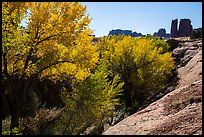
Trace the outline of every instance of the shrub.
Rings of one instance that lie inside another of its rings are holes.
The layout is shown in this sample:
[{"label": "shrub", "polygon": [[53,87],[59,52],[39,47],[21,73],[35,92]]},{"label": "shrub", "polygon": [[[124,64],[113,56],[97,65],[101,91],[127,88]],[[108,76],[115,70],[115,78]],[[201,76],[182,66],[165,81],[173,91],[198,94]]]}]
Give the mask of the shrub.
[{"label": "shrub", "polygon": [[196,28],[198,29],[194,29],[190,37],[191,39],[202,38],[202,28]]}]

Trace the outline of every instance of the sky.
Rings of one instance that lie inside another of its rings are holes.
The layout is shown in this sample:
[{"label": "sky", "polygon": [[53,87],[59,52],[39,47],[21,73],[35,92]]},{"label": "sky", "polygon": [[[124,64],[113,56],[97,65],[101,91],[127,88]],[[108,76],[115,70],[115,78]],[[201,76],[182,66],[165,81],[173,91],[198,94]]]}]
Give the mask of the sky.
[{"label": "sky", "polygon": [[[90,28],[94,30],[94,35],[97,37],[103,36],[107,36],[112,29],[132,30],[134,32],[141,33],[144,35],[148,34],[152,34],[157,31],[161,28],[166,28],[166,33],[170,33],[171,25],[171,21],[178,18],[178,26],[180,19],[190,19],[192,24],[193,28],[197,28],[202,27],[202,2],[79,2],[83,5],[87,5],[87,13],[92,19],[90,25],[89,23]],[[23,20],[22,23],[23,26],[26,26],[25,20]]]},{"label": "sky", "polygon": [[165,28],[167,33],[170,33],[171,23],[172,20],[177,18],[178,22],[182,19],[186,18],[191,20],[191,25],[192,23],[193,28],[197,28],[202,27],[202,2],[79,2],[83,5],[87,5],[87,12],[92,19],[90,26],[94,31],[94,34],[98,37],[103,36],[107,36],[110,30],[115,29],[119,29],[136,31],[137,33],[141,33],[144,35],[148,34],[152,34],[157,31],[161,28]]}]

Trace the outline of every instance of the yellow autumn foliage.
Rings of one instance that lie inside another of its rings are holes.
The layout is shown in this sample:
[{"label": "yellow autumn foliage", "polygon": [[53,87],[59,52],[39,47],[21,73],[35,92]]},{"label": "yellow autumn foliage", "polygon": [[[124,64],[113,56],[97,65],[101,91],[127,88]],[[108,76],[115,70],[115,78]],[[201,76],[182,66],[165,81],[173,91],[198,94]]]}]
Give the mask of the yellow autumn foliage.
[{"label": "yellow autumn foliage", "polygon": [[138,37],[134,38],[130,36],[118,35],[120,36],[113,36],[112,35],[105,37],[101,38],[97,45],[99,53],[100,51],[100,56],[102,61],[109,60],[109,68],[112,70],[113,74],[119,74],[122,79],[125,83],[124,88],[124,98],[126,107],[134,107],[134,102],[140,103],[145,100],[145,98],[155,92],[156,92],[165,87],[167,80],[175,66],[172,55],[168,51],[169,45],[163,41],[157,38],[151,37]]},{"label": "yellow autumn foliage", "polygon": [[[3,23],[2,27],[3,31],[3,45],[2,68],[2,72],[6,72],[10,75],[15,75],[26,79],[32,76],[36,76],[41,79],[47,78],[55,82],[61,80],[61,78],[70,75],[77,81],[83,80],[85,78],[90,74],[90,70],[95,67],[95,66],[98,61],[98,52],[96,51],[96,47],[92,46],[91,42],[93,38],[90,34],[94,33],[88,26],[91,20],[86,12],[86,7],[77,2],[21,2],[15,3],[3,2]],[[27,28],[23,29],[12,23],[20,24],[23,17],[28,21]]]}]

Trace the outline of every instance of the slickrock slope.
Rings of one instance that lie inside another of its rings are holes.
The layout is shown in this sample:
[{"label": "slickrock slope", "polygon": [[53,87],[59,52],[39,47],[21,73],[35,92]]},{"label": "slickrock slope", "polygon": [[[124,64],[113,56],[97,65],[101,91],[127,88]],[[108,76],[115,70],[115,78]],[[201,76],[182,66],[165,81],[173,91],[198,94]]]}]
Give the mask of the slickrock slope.
[{"label": "slickrock slope", "polygon": [[[112,127],[103,133],[103,135],[201,135],[202,133],[202,40],[188,41],[182,40],[182,45],[173,50],[173,54],[175,58],[179,61],[178,66],[178,83],[176,89],[167,94],[160,99],[154,102],[144,109],[128,117]],[[180,41],[182,39],[176,39]]]},{"label": "slickrock slope", "polygon": [[[183,46],[181,47],[176,48],[173,52],[174,56],[176,52],[174,51],[183,52],[183,53],[184,54],[179,57],[176,58],[180,58],[180,63],[178,66],[178,77],[180,78],[178,87],[181,87],[190,84],[195,81],[202,79],[202,42],[201,40],[197,40],[199,41],[187,42],[183,43]],[[181,50],[184,49],[183,51]]]}]

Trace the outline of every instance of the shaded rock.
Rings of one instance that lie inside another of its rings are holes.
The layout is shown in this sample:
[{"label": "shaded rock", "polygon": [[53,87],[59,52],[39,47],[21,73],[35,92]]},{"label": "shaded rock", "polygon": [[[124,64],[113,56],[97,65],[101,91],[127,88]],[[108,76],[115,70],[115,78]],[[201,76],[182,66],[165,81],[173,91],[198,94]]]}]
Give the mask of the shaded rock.
[{"label": "shaded rock", "polygon": [[188,47],[179,47],[174,50],[173,49],[173,53],[172,51],[174,57],[182,58],[184,55],[184,54],[188,49]]},{"label": "shaded rock", "polygon": [[199,50],[202,50],[198,47],[200,46],[197,44],[199,42],[191,41],[186,42],[181,40],[177,42],[180,44],[179,47],[175,48],[172,53],[173,58],[174,56],[174,60],[176,63],[177,67],[182,67],[186,65],[193,57],[194,56],[198,53]]},{"label": "shaded rock", "polygon": [[184,54],[184,56],[181,60],[180,68],[181,67],[182,67],[186,65],[193,57],[193,55],[194,57],[197,52],[195,49],[194,51],[195,47],[194,47],[190,49],[193,49],[191,50],[187,50]]},{"label": "shaded rock", "polygon": [[181,58],[183,58],[184,54],[188,49],[188,47],[180,47],[176,48],[174,51],[173,49],[172,55],[174,58],[174,60],[177,66],[180,67],[181,62]]},{"label": "shaded rock", "polygon": [[174,19],[176,20],[172,20],[171,25],[171,37],[177,37],[178,35],[177,27],[178,25],[178,19]]},{"label": "shaded rock", "polygon": [[181,19],[179,25],[179,29],[178,34],[180,37],[187,36],[191,36],[192,32],[193,32],[193,28],[191,24],[191,20],[189,19]]},{"label": "shaded rock", "polygon": [[173,51],[175,49],[180,46],[180,42],[177,40],[173,39],[169,39],[165,41],[170,45],[169,51]]}]

